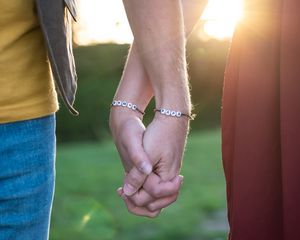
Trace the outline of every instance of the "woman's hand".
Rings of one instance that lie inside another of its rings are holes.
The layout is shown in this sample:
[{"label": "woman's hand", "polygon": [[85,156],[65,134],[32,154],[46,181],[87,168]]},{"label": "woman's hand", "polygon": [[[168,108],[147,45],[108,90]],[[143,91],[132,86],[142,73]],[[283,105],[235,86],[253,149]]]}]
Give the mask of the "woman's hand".
[{"label": "woman's hand", "polygon": [[[132,110],[121,107],[111,109],[110,118],[110,127],[116,147],[120,155],[125,172],[128,173],[131,169],[132,175],[132,180],[129,182],[130,186],[126,188],[132,194],[136,192],[143,184],[146,178],[152,171],[152,164],[148,156],[144,150],[143,145],[143,136],[145,131],[145,127],[142,122],[137,113]],[[132,169],[136,169],[133,173]]]}]

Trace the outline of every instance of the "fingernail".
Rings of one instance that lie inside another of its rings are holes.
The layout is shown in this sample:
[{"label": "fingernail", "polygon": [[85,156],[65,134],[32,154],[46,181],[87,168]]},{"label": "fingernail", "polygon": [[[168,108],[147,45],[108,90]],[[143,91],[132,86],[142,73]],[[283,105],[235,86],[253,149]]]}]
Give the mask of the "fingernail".
[{"label": "fingernail", "polygon": [[144,173],[148,175],[152,172],[152,166],[147,162],[143,162],[141,165],[140,170]]},{"label": "fingernail", "polygon": [[123,191],[123,188],[121,187],[117,189],[117,192],[119,196],[121,196]]},{"label": "fingernail", "polygon": [[178,176],[178,181],[182,184],[184,179],[185,178],[181,175]]},{"label": "fingernail", "polygon": [[127,183],[124,185],[123,191],[125,195],[130,196],[134,194],[136,190],[133,186]]}]

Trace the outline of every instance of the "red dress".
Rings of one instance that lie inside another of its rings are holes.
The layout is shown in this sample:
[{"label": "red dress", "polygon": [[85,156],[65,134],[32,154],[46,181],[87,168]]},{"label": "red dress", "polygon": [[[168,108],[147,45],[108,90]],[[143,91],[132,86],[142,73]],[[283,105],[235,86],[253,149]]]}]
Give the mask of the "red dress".
[{"label": "red dress", "polygon": [[229,240],[300,240],[300,0],[245,0],[245,6],[246,12],[245,17],[238,27],[234,36],[228,61],[225,76],[222,119],[223,161],[227,185],[228,215],[230,227]]}]

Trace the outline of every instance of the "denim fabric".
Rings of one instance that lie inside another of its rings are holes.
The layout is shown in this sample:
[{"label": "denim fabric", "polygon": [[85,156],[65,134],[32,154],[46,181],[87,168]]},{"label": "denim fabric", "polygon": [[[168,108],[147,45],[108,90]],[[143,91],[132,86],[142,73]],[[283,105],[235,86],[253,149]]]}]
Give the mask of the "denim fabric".
[{"label": "denim fabric", "polygon": [[49,229],[49,222],[54,190],[55,174],[55,154],[56,150],[55,127],[55,114],[50,116],[24,121],[4,124],[0,124],[0,240],[43,240],[48,239]]}]

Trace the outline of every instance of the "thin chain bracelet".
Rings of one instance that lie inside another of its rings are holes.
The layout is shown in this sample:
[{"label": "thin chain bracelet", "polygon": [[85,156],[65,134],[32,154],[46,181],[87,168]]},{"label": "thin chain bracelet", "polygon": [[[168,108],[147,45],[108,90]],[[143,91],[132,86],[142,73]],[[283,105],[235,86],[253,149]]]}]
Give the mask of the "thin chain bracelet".
[{"label": "thin chain bracelet", "polygon": [[191,120],[194,120],[196,116],[195,114],[189,114],[183,113],[179,111],[176,111],[163,108],[159,109],[156,109],[155,107],[154,112],[158,112],[162,114],[163,115],[174,117],[175,117],[179,118],[183,116],[187,117]]},{"label": "thin chain bracelet", "polygon": [[137,105],[131,103],[126,101],[116,100],[114,100],[111,105],[113,107],[126,107],[133,110],[138,112],[142,114],[143,115],[146,113],[142,111],[137,107]]}]

